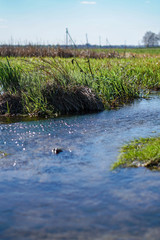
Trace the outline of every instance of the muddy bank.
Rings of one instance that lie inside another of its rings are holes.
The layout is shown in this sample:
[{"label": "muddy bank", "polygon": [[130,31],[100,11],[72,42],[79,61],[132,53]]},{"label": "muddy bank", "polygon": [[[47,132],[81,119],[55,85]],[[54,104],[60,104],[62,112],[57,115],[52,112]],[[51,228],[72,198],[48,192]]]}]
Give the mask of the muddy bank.
[{"label": "muddy bank", "polygon": [[60,86],[56,87],[52,84],[49,84],[45,86],[45,87],[42,91],[42,93],[45,99],[47,99],[47,102],[49,105],[54,107],[55,112],[57,112],[64,115],[64,114],[85,113],[95,112],[102,111],[104,110],[104,106],[101,100],[100,99],[90,88],[86,87],[78,86],[80,87],[73,87],[69,89],[67,88],[65,89]]},{"label": "muddy bank", "polygon": [[[42,90],[42,95],[44,99],[45,103],[45,108],[43,111],[37,110],[33,110],[33,113],[27,111],[27,106],[28,102],[26,102],[26,98],[23,94],[15,94],[5,93],[0,96],[0,115],[5,115],[9,116],[23,114],[29,114],[35,116],[35,115],[39,116],[51,114],[51,115],[56,114],[60,115],[77,114],[97,112],[104,110],[104,106],[101,100],[90,88],[86,87],[82,87],[63,88],[60,86],[56,86],[47,84]],[[34,103],[34,99],[30,99],[30,104]]]},{"label": "muddy bank", "polygon": [[23,110],[22,97],[21,95],[12,94],[8,93],[4,93],[6,94],[0,95],[0,115],[12,115],[23,114]]}]

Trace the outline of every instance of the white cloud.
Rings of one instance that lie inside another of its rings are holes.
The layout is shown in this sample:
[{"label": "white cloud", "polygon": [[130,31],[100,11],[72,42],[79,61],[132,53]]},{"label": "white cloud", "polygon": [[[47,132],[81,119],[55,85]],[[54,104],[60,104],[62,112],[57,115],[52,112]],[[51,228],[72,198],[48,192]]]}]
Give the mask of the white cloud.
[{"label": "white cloud", "polygon": [[146,3],[146,4],[150,4],[151,3],[150,0],[147,0]]},{"label": "white cloud", "polygon": [[90,1],[92,2],[88,1],[82,1],[81,4],[96,5],[95,4],[97,3],[94,1]]}]

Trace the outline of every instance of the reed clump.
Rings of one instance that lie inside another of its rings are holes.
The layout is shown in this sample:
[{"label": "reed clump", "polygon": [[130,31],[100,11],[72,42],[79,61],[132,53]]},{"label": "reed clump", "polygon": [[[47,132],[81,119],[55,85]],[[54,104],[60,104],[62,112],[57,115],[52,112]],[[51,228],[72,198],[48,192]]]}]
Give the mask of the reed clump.
[{"label": "reed clump", "polygon": [[[11,66],[11,64],[7,58],[7,62],[1,62],[2,71],[0,71],[0,82],[2,90],[0,97],[0,114],[28,114],[31,116],[41,116],[59,114],[66,114],[81,113],[101,111],[104,110],[103,103],[93,90],[86,86],[81,86],[74,81],[73,82],[73,77],[68,70],[61,62],[44,59],[39,60],[32,62],[32,66],[28,72],[28,66],[30,66],[31,62],[25,60],[24,63],[27,64],[27,68],[25,68],[19,72],[19,75],[13,75],[15,67]],[[4,82],[4,71],[7,76]],[[13,76],[14,76],[11,81],[9,76]]]}]

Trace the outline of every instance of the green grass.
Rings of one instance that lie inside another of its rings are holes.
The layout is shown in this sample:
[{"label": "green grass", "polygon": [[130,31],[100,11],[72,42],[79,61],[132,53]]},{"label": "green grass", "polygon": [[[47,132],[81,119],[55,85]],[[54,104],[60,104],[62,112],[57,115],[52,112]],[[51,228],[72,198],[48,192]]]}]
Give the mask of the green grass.
[{"label": "green grass", "polygon": [[114,48],[102,49],[93,49],[93,51],[97,51],[101,52],[105,51],[106,52],[114,52],[114,51],[119,53],[120,54],[124,54],[125,51],[125,53],[136,54],[136,57],[143,55],[145,57],[146,55],[155,56],[160,55],[160,47],[154,47],[146,48],[142,48],[138,47],[140,48],[125,48],[127,49],[122,48],[118,48],[112,49]]},{"label": "green grass", "polygon": [[120,155],[118,159],[118,161],[113,164],[112,169],[114,169],[122,167],[146,167],[152,169],[156,169],[160,170],[160,137],[155,137],[151,138],[142,138],[137,140],[131,141],[132,142],[122,147]]},{"label": "green grass", "polygon": [[66,58],[18,58],[11,57],[9,60],[1,57],[0,64],[0,86],[3,92],[10,92],[11,94],[16,93],[21,95],[25,113],[33,115],[40,114],[55,114],[56,112],[55,108],[49,104],[45,94],[43,93],[47,86],[52,86],[55,92],[57,88],[62,88],[65,94],[76,88],[83,87],[88,87],[100,98],[106,108],[109,109],[121,106],[126,103],[132,101],[142,95],[141,92],[146,93],[150,90],[160,90],[160,58],[157,57],[121,59],[116,58],[108,59]]},{"label": "green grass", "polygon": [[5,62],[0,61],[0,84],[4,92],[5,91],[9,91],[14,92],[19,90],[20,88],[20,83],[19,81],[21,77],[21,72],[20,67],[16,66],[11,66],[10,62],[9,61],[7,57]]}]

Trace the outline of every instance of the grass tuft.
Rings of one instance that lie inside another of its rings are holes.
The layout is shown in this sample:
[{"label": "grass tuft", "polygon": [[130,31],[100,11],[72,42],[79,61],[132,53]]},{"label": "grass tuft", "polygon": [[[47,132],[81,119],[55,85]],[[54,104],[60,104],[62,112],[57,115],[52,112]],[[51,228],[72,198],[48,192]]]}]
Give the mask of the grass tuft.
[{"label": "grass tuft", "polygon": [[122,147],[120,155],[118,159],[118,161],[113,164],[112,169],[115,169],[120,167],[124,168],[127,167],[146,167],[150,169],[155,169],[160,170],[160,137],[155,137],[151,138],[142,138],[137,140],[131,141],[132,142]]}]

